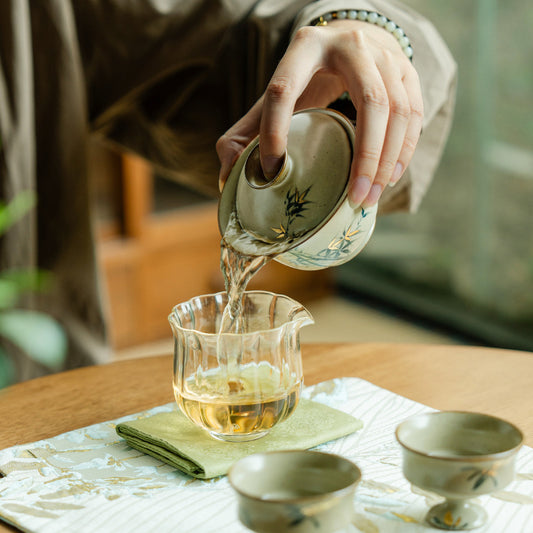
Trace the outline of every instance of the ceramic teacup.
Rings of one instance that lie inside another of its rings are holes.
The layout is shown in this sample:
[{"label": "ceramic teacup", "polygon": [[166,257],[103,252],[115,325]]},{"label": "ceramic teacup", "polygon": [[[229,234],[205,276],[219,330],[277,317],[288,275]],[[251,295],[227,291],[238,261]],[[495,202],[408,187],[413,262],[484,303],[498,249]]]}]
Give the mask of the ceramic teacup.
[{"label": "ceramic teacup", "polygon": [[358,467],[350,461],[337,455],[314,451],[291,451],[268,452],[251,455],[235,463],[229,471],[229,481],[238,495],[239,519],[248,528],[258,533],[338,533],[348,531],[351,523],[353,508],[353,498],[356,487],[361,478],[361,473]]},{"label": "ceramic teacup", "polygon": [[403,450],[403,474],[414,486],[439,494],[445,498],[444,502],[431,508],[426,517],[427,522],[435,527],[447,530],[465,530],[478,528],[487,522],[487,514],[484,509],[468,500],[477,496],[501,490],[513,480],[515,469],[515,458],[523,440],[522,432],[509,422],[492,416],[477,413],[445,411],[415,416],[401,423],[396,429],[396,437]]}]

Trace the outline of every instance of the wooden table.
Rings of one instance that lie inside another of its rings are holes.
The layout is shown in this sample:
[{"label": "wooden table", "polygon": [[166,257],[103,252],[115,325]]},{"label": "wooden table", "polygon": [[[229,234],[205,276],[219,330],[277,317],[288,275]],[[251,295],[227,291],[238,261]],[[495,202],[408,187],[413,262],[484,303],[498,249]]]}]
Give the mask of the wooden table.
[{"label": "wooden table", "polygon": [[[526,445],[533,446],[533,353],[488,348],[446,345],[418,345],[375,343],[307,344],[302,347],[305,381],[309,385],[336,377],[351,376],[359,377],[406,397],[438,409],[472,410],[500,416],[516,424],[524,432]],[[2,391],[0,395],[0,419],[3,430],[0,434],[0,449],[14,445],[51,437],[67,431],[130,414],[173,401],[171,382],[172,359],[170,355],[124,361],[110,364],[82,368],[21,383]],[[15,530],[0,523],[0,532]]]}]

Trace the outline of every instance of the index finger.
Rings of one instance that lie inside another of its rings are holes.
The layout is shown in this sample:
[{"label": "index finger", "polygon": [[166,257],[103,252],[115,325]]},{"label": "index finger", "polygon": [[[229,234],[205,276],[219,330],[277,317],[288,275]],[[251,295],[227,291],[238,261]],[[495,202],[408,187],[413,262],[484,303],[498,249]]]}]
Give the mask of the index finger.
[{"label": "index finger", "polygon": [[[296,34],[276,69],[265,91],[260,128],[260,148],[261,164],[266,175],[270,177],[276,174],[281,159],[285,153],[289,128],[296,102],[309,83],[318,68],[320,55],[317,39],[317,28],[306,27],[300,29]],[[310,47],[316,48],[314,53]]]}]

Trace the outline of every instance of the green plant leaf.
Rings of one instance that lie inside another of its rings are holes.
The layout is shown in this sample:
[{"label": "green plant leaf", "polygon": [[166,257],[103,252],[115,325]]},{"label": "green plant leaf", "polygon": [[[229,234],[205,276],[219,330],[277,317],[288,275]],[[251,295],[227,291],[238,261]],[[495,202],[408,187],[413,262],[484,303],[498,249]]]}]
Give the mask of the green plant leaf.
[{"label": "green plant leaf", "polygon": [[7,353],[0,347],[0,389],[6,387],[15,382],[15,377],[16,375],[15,368],[12,361],[9,357]]},{"label": "green plant leaf", "polygon": [[37,270],[9,270],[0,274],[0,309],[4,309],[9,307],[13,307],[24,292],[32,292],[45,290],[50,287],[52,280],[52,276],[49,272]]},{"label": "green plant leaf", "polygon": [[35,269],[10,269],[1,273],[0,280],[7,280],[15,283],[21,292],[26,291],[40,291],[49,289],[52,283],[53,277],[51,273],[47,271]]},{"label": "green plant leaf", "polygon": [[6,230],[30,210],[36,204],[36,195],[31,191],[22,191],[9,202],[8,204],[0,203],[0,235],[6,232]]},{"label": "green plant leaf", "polygon": [[67,347],[66,335],[60,325],[50,317],[42,313],[25,310],[11,310],[0,312],[0,336],[4,337],[16,345],[32,359],[53,370],[58,370],[65,358]]},{"label": "green plant leaf", "polygon": [[0,309],[8,308],[13,306],[18,300],[20,293],[17,283],[12,280],[8,279],[4,279],[0,276]]}]

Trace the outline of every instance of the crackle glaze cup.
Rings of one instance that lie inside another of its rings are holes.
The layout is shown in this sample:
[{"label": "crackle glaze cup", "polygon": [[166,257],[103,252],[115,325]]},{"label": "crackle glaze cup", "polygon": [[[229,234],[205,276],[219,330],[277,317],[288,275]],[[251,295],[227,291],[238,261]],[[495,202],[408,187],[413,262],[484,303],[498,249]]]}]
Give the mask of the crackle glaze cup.
[{"label": "crackle glaze cup", "polygon": [[226,292],[198,296],[175,306],[168,318],[174,335],[174,394],[181,411],[193,422],[217,439],[232,442],[244,442],[265,436],[276,425],[290,416],[297,406],[303,382],[303,375],[299,336],[300,328],[313,322],[311,315],[302,305],[289,297],[265,291],[246,291],[243,296],[241,329],[239,333],[219,333],[220,327],[228,299]]},{"label": "crackle glaze cup", "polygon": [[352,518],[354,493],[361,478],[361,473],[358,467],[350,461],[337,455],[314,451],[304,451],[291,450],[285,451],[260,453],[249,456],[236,462],[231,468],[228,475],[229,482],[237,494],[239,519],[248,528],[257,533],[340,533],[349,531]]},{"label": "crackle glaze cup", "polygon": [[477,413],[444,411],[415,416],[401,423],[396,429],[396,437],[403,450],[403,472],[408,481],[419,488],[439,494],[445,498],[444,502],[431,508],[426,517],[427,522],[434,527],[447,530],[470,530],[484,525],[487,520],[487,513],[482,507],[467,500],[481,495],[501,490],[513,480],[515,471],[515,458],[524,438],[521,431],[509,422],[492,416]]},{"label": "crackle glaze cup", "polygon": [[378,206],[352,208],[347,197],[347,189],[354,148],[355,128],[344,115],[332,110],[316,108],[300,111],[293,115],[288,135],[287,148],[282,167],[273,179],[266,178],[262,171],[259,155],[259,138],[254,139],[243,152],[232,168],[221,195],[218,213],[220,232],[234,249],[247,255],[275,255],[275,260],[291,267],[303,270],[318,270],[342,264],[356,256],[364,247],[372,235]]}]

